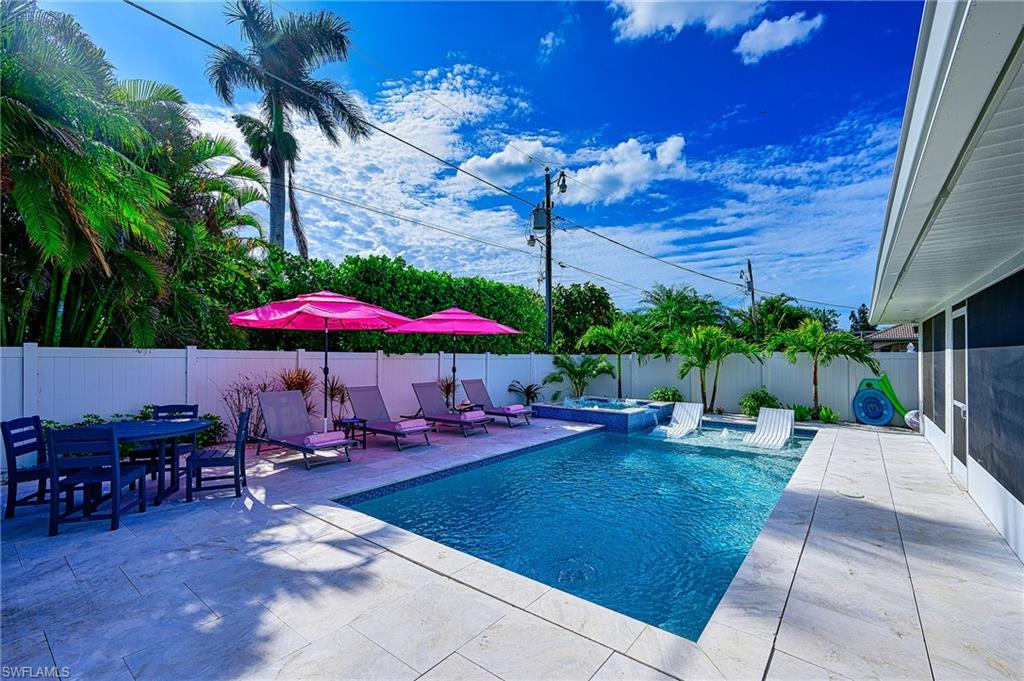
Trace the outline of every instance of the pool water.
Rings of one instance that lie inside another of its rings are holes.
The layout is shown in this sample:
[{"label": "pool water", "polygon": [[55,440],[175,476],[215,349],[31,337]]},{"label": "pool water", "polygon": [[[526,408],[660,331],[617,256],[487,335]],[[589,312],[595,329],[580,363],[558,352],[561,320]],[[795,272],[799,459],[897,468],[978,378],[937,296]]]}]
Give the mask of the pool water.
[{"label": "pool water", "polygon": [[338,501],[375,517],[565,591],[692,640],[697,639],[775,505],[810,440],[798,437],[787,449],[772,453],[741,445],[743,431],[707,428],[681,442],[668,441],[657,433],[627,436],[603,432],[556,444],[372,498],[373,492]]},{"label": "pool water", "polygon": [[610,399],[592,399],[580,398],[578,399],[567,399],[562,401],[561,406],[577,408],[595,408],[621,410],[631,408],[642,407],[644,404],[634,401]]}]

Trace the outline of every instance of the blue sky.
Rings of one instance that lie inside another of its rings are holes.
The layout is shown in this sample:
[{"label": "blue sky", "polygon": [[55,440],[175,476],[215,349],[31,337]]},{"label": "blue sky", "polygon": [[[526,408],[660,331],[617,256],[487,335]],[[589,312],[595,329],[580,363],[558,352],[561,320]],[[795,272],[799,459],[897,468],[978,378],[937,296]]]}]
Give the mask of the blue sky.
[{"label": "blue sky", "polygon": [[[337,79],[355,94],[375,123],[528,198],[540,201],[544,168],[522,152],[554,162],[577,178],[556,201],[559,215],[684,266],[734,281],[746,258],[753,259],[758,288],[853,306],[867,300],[921,12],[921,3],[813,3],[738,2],[646,3],[618,0],[608,3],[377,3],[283,3],[275,12],[328,8],[351,21],[356,50],[347,64],[325,67],[318,75]],[[306,194],[299,194],[314,257],[338,259],[351,252],[402,255],[418,266],[536,285],[539,251],[524,244],[529,209],[379,134],[366,142],[333,147],[302,123],[296,130],[303,149],[297,184],[530,251],[531,255],[501,250]],[[244,92],[230,110],[217,100],[203,73],[209,49],[121,3],[46,3],[48,7],[73,13],[109,56],[122,77],[168,81],[183,90],[205,130],[236,137],[229,115],[250,108],[255,94]],[[556,232],[554,258],[630,285],[601,280],[624,308],[635,305],[640,291],[654,283],[689,284],[738,305],[742,291],[644,258],[578,230]],[[222,3],[143,3],[215,42],[240,46],[238,30],[223,21]],[[556,268],[556,283],[593,278],[572,268]]]}]

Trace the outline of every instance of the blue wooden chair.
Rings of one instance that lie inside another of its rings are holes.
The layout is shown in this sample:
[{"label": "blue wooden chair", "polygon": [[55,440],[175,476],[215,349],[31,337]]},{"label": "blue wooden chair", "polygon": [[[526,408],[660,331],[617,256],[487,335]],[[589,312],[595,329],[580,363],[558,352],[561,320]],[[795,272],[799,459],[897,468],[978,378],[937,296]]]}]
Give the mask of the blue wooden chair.
[{"label": "blue wooden chair", "polygon": [[[144,443],[139,447],[126,453],[126,459],[133,464],[144,464],[152,479],[156,478],[159,459],[158,447],[160,443]],[[196,434],[182,441],[178,441],[167,445],[168,449],[166,453],[168,466],[174,480],[180,475],[180,458],[188,455],[196,450]],[[199,409],[197,404],[171,404],[167,405],[154,405],[152,418],[156,420],[171,419],[198,418]]]},{"label": "blue wooden chair", "polygon": [[[195,489],[209,490],[234,488],[236,497],[241,496],[241,487],[246,486],[245,467],[245,450],[248,437],[248,427],[251,410],[240,412],[233,452],[212,449],[195,451],[186,459],[186,502],[193,502],[193,480],[195,480]],[[232,472],[203,478],[203,468],[231,468]],[[214,480],[230,480],[234,482],[203,487],[204,482]]]},{"label": "blue wooden chair", "polygon": [[[57,535],[60,523],[76,520],[111,519],[111,530],[118,529],[121,514],[137,505],[140,512],[145,511],[145,484],[146,470],[144,466],[122,466],[113,425],[84,427],[49,431],[47,453],[51,485],[50,505],[49,536]],[[138,497],[122,506],[122,493],[124,486],[132,483],[138,483]],[[95,510],[107,500],[111,503],[110,514],[96,514]],[[80,488],[82,497],[82,507],[75,506],[75,495]],[[65,508],[61,512],[60,495],[65,497]],[[72,517],[80,511],[81,517]],[[109,490],[103,492],[104,484]]]},{"label": "blue wooden chair", "polygon": [[[16,506],[48,504],[47,491],[47,481],[51,475],[45,453],[45,438],[40,418],[35,416],[14,419],[0,423],[7,467],[7,495],[4,518],[10,518],[14,516]],[[38,490],[19,499],[17,490],[20,483],[36,483]],[[19,465],[19,457],[32,457],[32,463]]]}]

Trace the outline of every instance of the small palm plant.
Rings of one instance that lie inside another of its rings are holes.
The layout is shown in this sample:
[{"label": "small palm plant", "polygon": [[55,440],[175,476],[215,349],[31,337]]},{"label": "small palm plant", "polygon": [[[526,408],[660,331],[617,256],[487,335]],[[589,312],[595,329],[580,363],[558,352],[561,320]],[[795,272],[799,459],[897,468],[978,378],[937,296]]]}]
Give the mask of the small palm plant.
[{"label": "small palm plant", "polygon": [[[679,378],[684,378],[691,370],[696,369],[699,375],[702,402],[706,412],[713,411],[717,395],[717,386],[722,363],[730,355],[739,354],[751,361],[760,360],[756,347],[749,343],[733,336],[719,326],[701,325],[692,328],[686,333],[672,333],[667,336],[667,346],[682,358],[678,371]],[[714,367],[714,377],[710,401],[708,400],[707,381],[707,371]]]},{"label": "small palm plant", "polygon": [[582,348],[595,345],[602,347],[616,355],[617,397],[622,399],[622,355],[636,351],[640,344],[640,330],[636,323],[628,318],[619,318],[610,327],[604,326],[591,326],[578,341],[577,347]]},{"label": "small palm plant", "polygon": [[[594,379],[604,375],[615,377],[615,369],[604,355],[598,356],[584,356],[575,361],[571,356],[561,354],[553,357],[552,361],[556,369],[543,378],[543,385],[549,385],[555,383],[566,383],[570,386],[571,397],[576,398],[582,397],[586,392],[589,385]],[[558,401],[561,391],[556,391],[552,396],[552,400]]]},{"label": "small palm plant", "polygon": [[800,353],[808,353],[812,360],[812,416],[817,419],[821,410],[819,400],[819,367],[827,367],[836,359],[843,358],[866,366],[877,374],[880,370],[880,365],[872,355],[869,346],[860,338],[848,332],[843,331],[827,332],[819,320],[810,319],[802,321],[796,329],[776,332],[769,337],[766,344],[769,350],[781,349],[789,363],[795,363]]},{"label": "small palm plant", "polygon": [[523,384],[519,380],[514,380],[508,387],[508,391],[512,393],[521,395],[527,407],[543,398],[542,392],[543,386],[535,383]]}]

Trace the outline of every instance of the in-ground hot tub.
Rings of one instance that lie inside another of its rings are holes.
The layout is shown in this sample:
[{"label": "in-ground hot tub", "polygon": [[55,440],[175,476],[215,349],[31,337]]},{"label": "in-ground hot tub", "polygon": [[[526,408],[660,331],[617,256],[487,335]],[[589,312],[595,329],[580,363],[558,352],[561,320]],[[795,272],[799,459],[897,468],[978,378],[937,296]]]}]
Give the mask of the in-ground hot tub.
[{"label": "in-ground hot tub", "polygon": [[542,418],[550,418],[569,421],[604,425],[608,431],[626,434],[650,430],[661,422],[669,420],[674,403],[626,399],[620,400],[601,397],[586,397],[576,399],[566,400],[560,403],[533,403],[532,408],[535,415]]}]

